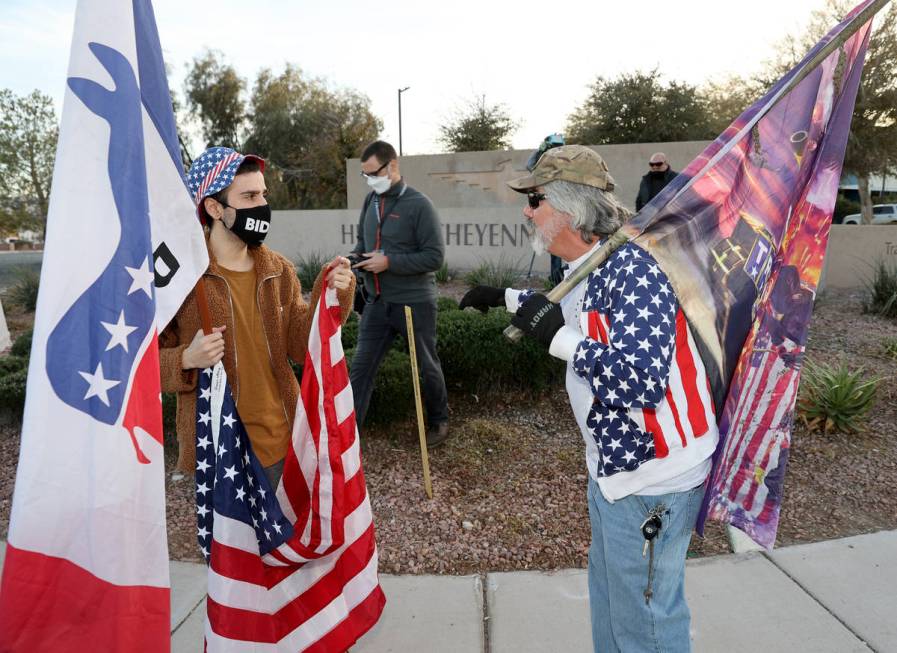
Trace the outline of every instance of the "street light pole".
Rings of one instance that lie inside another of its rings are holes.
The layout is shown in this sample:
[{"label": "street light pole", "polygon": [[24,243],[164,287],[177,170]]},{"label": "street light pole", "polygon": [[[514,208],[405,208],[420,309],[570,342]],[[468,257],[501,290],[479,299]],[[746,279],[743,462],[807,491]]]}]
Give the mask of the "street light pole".
[{"label": "street light pole", "polygon": [[401,96],[403,92],[408,90],[410,87],[398,88],[398,123],[399,145],[399,155],[402,156],[402,123],[401,100]]}]

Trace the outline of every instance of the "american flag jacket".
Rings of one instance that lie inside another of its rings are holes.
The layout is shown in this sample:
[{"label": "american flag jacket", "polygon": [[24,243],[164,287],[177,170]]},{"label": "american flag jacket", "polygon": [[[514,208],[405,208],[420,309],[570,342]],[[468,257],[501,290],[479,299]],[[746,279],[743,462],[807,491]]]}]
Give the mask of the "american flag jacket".
[{"label": "american flag jacket", "polygon": [[[667,278],[651,255],[631,242],[620,247],[601,268],[593,272],[560,302],[566,323],[551,342],[550,353],[567,361],[566,385],[571,405],[585,442],[588,470],[606,498],[612,501],[633,494],[659,494],[692,488],[704,481],[718,437],[708,378],[689,327]],[[506,290],[507,309],[514,312],[533,292]],[[600,244],[569,265],[572,270],[582,263]]]}]

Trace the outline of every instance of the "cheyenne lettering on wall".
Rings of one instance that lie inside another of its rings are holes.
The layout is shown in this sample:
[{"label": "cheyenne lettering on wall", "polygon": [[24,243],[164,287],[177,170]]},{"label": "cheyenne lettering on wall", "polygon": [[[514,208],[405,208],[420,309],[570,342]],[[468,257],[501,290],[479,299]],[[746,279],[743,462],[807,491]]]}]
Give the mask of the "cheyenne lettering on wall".
[{"label": "cheyenne lettering on wall", "polygon": [[[443,223],[443,237],[447,246],[484,247],[506,248],[529,247],[531,238],[531,227],[525,224],[479,223],[473,222],[455,223]],[[344,224],[339,226],[341,233],[341,245],[351,247],[356,241],[357,224],[348,225]]]}]

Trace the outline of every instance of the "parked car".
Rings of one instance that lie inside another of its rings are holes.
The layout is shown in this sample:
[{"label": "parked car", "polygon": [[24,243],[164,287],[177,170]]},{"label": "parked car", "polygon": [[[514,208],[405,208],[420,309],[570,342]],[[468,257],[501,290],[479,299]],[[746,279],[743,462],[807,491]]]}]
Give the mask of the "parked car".
[{"label": "parked car", "polygon": [[[873,218],[871,224],[897,224],[897,204],[881,204],[873,206]],[[852,214],[844,217],[842,224],[851,224],[855,225],[862,224],[862,214]]]}]

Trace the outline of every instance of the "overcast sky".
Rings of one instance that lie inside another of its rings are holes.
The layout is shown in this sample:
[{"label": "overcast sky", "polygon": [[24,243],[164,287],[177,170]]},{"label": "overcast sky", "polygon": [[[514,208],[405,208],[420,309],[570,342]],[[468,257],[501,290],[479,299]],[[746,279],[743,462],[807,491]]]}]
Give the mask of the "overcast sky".
[{"label": "overcast sky", "polygon": [[[587,86],[597,77],[658,67],[665,77],[697,84],[729,73],[748,74],[757,70],[784,34],[797,32],[826,0],[698,0],[622,2],[554,0],[550,2],[467,0],[440,2],[233,0],[157,0],[153,1],[163,50],[173,72],[169,84],[180,93],[186,64],[206,47],[220,50],[250,84],[261,67],[281,71],[285,62],[294,63],[313,76],[325,77],[334,87],[350,87],[367,95],[385,127],[381,137],[398,144],[397,88],[410,87],[402,96],[404,154],[439,152],[438,126],[455,108],[484,93],[488,102],[503,102],[522,125],[512,140],[515,148],[533,148],[548,132],[563,130],[568,114],[587,97]],[[22,94],[36,88],[53,97],[61,109],[76,0],[0,0],[0,85]]]}]

